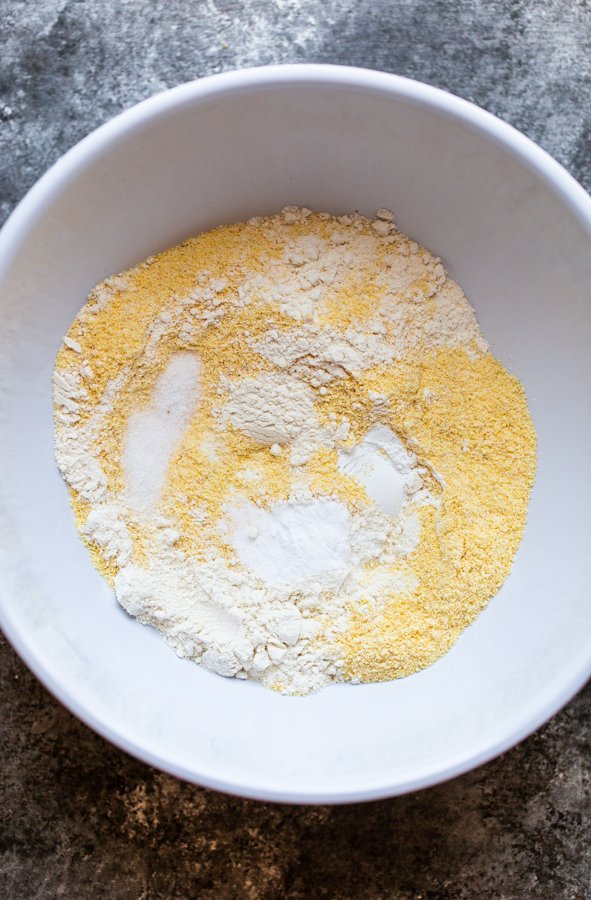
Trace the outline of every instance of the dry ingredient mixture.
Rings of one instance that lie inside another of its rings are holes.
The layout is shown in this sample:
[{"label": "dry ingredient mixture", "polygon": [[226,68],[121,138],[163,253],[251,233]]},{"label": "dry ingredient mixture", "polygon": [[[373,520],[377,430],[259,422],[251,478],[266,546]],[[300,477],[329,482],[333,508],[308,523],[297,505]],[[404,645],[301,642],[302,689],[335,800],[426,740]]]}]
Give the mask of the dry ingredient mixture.
[{"label": "dry ingredient mixture", "polygon": [[336,217],[289,206],[278,215],[213,229],[96,286],[64,339],[54,373],[57,463],[69,486],[78,527],[97,565],[127,612],[160,630],[175,651],[222,675],[255,679],[271,689],[301,695],[335,681],[368,682],[408,676],[444,655],[505,581],[522,534],[535,468],[535,434],[521,384],[490,354],[462,289],[447,276],[439,259],[397,230],[391,212],[381,209],[373,222],[357,214]]}]

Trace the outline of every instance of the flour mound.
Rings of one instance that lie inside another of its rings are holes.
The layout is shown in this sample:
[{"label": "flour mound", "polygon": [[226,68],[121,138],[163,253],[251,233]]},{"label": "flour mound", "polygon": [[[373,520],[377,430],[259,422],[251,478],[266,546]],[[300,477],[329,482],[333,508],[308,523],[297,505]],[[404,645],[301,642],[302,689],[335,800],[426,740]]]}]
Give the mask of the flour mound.
[{"label": "flour mound", "polygon": [[177,653],[225,677],[250,678],[283,693],[305,694],[337,681],[353,682],[398,677],[419,670],[443,654],[498,587],[509,568],[521,532],[535,464],[535,441],[521,388],[491,356],[462,289],[449,279],[440,260],[397,230],[392,213],[381,208],[373,221],[356,214],[337,217],[289,206],[279,214],[212,230],[97,285],[64,339],[53,378],[57,465],[70,488],[79,530],[122,606],[142,623],[158,629]]}]

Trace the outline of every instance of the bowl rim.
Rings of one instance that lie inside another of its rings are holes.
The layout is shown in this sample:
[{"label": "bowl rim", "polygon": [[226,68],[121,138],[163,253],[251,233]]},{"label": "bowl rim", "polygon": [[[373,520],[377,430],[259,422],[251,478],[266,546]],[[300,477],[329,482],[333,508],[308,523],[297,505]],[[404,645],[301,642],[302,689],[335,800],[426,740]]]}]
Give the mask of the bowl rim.
[{"label": "bowl rim", "polygon": [[[526,136],[492,114],[463,99],[434,86],[389,73],[353,67],[308,63],[265,66],[234,70],[201,78],[161,92],[135,105],[98,127],[59,158],[25,195],[0,231],[0,281],[4,276],[32,225],[50,206],[70,180],[126,136],[168,112],[230,94],[290,84],[340,87],[375,94],[393,95],[409,103],[437,111],[501,145],[551,188],[591,237],[591,197],[561,165]],[[29,643],[25,631],[14,621],[3,601],[4,589],[0,598],[0,626],[19,656],[47,689],[80,720],[119,748],[146,763],[189,782],[234,795],[265,801],[304,804],[339,804],[373,800],[399,795],[441,783],[479,766],[511,748],[541,726],[575,695],[591,675],[591,640],[587,654],[580,653],[545,692],[528,705],[527,716],[522,713],[504,721],[496,740],[487,739],[440,765],[432,764],[411,779],[393,777],[389,781],[358,778],[358,785],[338,789],[270,788],[258,779],[232,779],[211,769],[199,772],[151,750],[120,727],[113,725],[78,701],[76,689],[54,677]],[[0,546],[0,563],[7,549]]]}]

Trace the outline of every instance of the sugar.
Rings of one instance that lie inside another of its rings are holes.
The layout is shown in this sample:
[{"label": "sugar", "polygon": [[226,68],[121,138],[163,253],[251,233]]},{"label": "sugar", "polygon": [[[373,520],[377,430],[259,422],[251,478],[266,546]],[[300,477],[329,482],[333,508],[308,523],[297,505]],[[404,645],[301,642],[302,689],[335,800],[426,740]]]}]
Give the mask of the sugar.
[{"label": "sugar", "polygon": [[156,505],[162,490],[169,463],[174,450],[178,447],[199,399],[200,360],[195,353],[178,353],[172,357],[156,384],[150,406],[146,409],[135,412],[129,418],[126,431],[123,461],[126,483],[126,501],[136,511],[148,511]]}]

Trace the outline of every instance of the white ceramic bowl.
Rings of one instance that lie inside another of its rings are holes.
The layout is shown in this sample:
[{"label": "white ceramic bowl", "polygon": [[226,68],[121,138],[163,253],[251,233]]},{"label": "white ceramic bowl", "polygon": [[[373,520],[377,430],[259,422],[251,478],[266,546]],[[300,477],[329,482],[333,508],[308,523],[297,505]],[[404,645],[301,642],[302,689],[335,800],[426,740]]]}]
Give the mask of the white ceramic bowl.
[{"label": "white ceramic bowl", "polygon": [[[331,66],[284,66],[233,72],[185,85],[145,101],[102,127],[66,154],[36,185],[11,217],[0,237],[1,346],[1,614],[6,633],[27,664],[64,704],[102,735],[139,758],[193,782],[251,797],[298,802],[343,802],[387,796],[432,784],[482,763],[517,742],[555,712],[583,684],[591,669],[591,478],[588,471],[591,442],[591,200],[558,164],[512,128],[468,103],[433,88],[391,75]],[[175,656],[158,634],[126,616],[94,569],[76,533],[66,491],[54,465],[50,378],[59,342],[93,284],[205,228],[279,210],[286,203],[337,213],[393,208],[401,228],[438,254],[467,293],[496,355],[524,382],[539,438],[539,468],[524,539],[506,585],[454,649],[432,668],[399,682],[354,687],[339,685],[307,698],[286,698],[251,683],[223,679]]]}]

